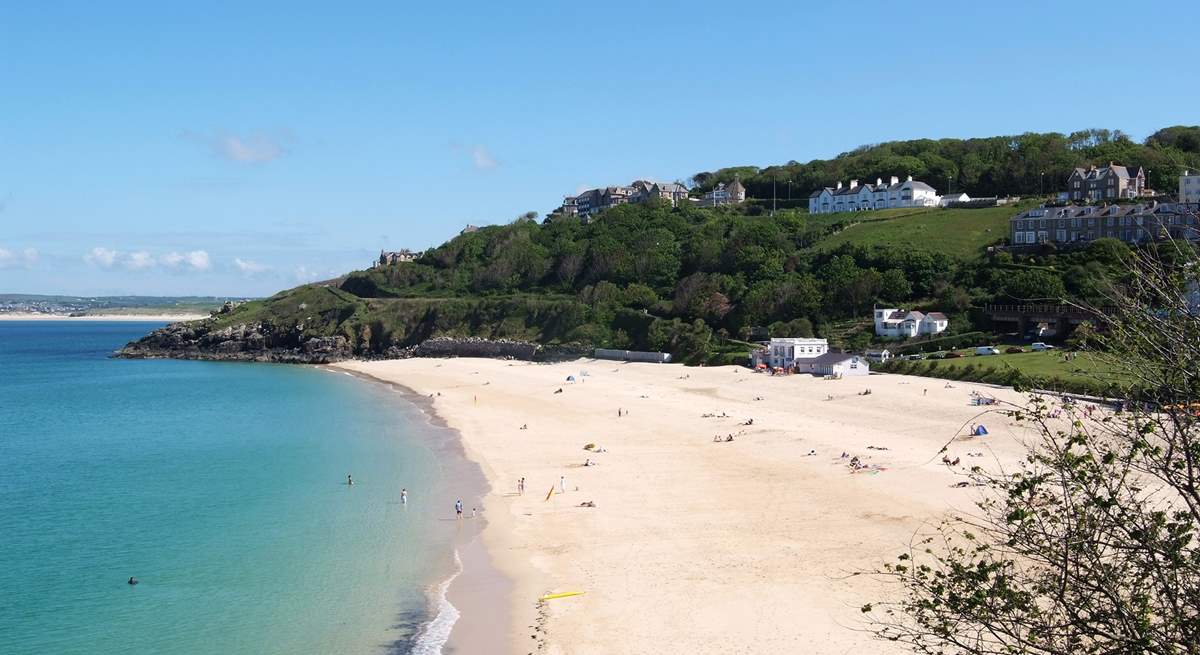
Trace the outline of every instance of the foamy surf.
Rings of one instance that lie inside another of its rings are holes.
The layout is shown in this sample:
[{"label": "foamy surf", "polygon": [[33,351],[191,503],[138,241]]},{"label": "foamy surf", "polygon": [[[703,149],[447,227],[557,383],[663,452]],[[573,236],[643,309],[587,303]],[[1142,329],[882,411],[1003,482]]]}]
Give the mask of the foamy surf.
[{"label": "foamy surf", "polygon": [[448,588],[453,581],[462,571],[463,567],[457,549],[454,550],[455,572],[438,586],[436,594],[438,601],[437,610],[433,619],[424,626],[411,651],[411,655],[440,655],[453,627],[460,615],[459,610],[450,603],[447,597]]}]

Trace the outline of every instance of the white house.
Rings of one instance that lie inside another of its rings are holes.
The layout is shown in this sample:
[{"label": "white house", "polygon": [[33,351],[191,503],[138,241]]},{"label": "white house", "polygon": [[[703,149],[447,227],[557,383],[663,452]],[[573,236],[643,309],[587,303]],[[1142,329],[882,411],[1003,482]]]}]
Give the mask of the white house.
[{"label": "white house", "polygon": [[848,186],[838,182],[836,187],[826,187],[810,193],[809,202],[809,213],[827,213],[892,208],[915,207],[938,207],[941,199],[934,188],[923,182],[914,180],[911,175],[903,182],[893,175],[886,185],[881,178],[877,178],[876,183],[860,185],[858,180],[850,180]]},{"label": "white house", "polygon": [[879,336],[897,338],[909,338],[921,335],[931,335],[940,333],[948,327],[948,318],[940,312],[931,312],[927,314],[917,311],[906,311],[894,308],[876,308],[874,312],[875,333]]},{"label": "white house", "polygon": [[772,338],[768,346],[766,363],[773,368],[789,368],[799,365],[800,361],[815,358],[828,352],[828,343],[826,339],[810,338]]},{"label": "white house", "polygon": [[851,376],[864,376],[869,374],[869,362],[860,356],[847,353],[826,353],[810,360],[805,361],[797,367],[818,376],[846,377]]},{"label": "white house", "polygon": [[971,200],[968,194],[962,192],[950,193],[948,193],[940,197],[939,204],[940,207],[948,207],[950,204],[960,202],[967,202]]},{"label": "white house", "polygon": [[1185,170],[1179,179],[1179,189],[1178,200],[1182,203],[1200,203],[1200,173]]}]

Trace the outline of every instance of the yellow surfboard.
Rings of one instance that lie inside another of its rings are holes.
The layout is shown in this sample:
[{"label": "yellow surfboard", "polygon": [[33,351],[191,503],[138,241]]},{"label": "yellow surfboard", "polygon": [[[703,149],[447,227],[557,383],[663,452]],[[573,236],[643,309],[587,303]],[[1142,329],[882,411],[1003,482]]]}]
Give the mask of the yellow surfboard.
[{"label": "yellow surfboard", "polygon": [[544,601],[580,595],[587,593],[582,591],[571,591],[569,592],[564,592],[544,595],[539,598],[540,601]]}]

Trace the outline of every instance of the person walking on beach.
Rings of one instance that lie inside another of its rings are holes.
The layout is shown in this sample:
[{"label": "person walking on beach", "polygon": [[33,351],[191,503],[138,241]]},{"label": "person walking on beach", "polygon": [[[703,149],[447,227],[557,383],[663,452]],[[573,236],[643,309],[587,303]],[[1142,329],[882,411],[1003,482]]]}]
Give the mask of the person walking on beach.
[{"label": "person walking on beach", "polygon": [[521,477],[518,481],[518,491],[519,495],[523,495],[525,490],[525,478]]},{"label": "person walking on beach", "polygon": [[456,516],[461,519],[463,512],[463,505],[461,499],[457,499],[455,504]]},{"label": "person walking on beach", "polygon": [[560,484],[559,482],[560,493],[565,493],[565,476],[560,476]]},{"label": "person walking on beach", "polygon": [[401,495],[400,494],[402,504],[406,504],[407,502],[407,492],[406,488],[402,488]]}]

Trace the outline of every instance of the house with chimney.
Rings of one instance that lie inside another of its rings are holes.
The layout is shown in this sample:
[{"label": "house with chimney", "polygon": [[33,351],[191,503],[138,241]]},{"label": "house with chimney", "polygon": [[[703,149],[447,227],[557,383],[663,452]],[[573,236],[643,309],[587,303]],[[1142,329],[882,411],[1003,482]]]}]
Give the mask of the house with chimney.
[{"label": "house with chimney", "polygon": [[408,249],[402,249],[398,251],[381,251],[376,263],[379,266],[383,266],[414,261],[422,255],[422,252],[414,252]]},{"label": "house with chimney", "polygon": [[1145,170],[1141,167],[1125,167],[1109,162],[1109,166],[1101,167],[1075,168],[1067,179],[1067,199],[1074,201],[1101,201],[1141,197],[1145,190]]},{"label": "house with chimney", "polygon": [[937,312],[923,313],[915,310],[909,311],[893,308],[875,308],[874,313],[875,334],[882,337],[899,338],[910,338],[923,335],[934,335],[942,332],[948,328],[948,319],[943,313]]},{"label": "house with chimney", "polygon": [[586,222],[593,216],[613,207],[623,204],[645,202],[652,199],[660,199],[670,203],[673,207],[688,200],[688,188],[681,184],[653,182],[645,180],[638,180],[627,186],[613,186],[588,190],[573,196],[566,196],[556,213],[566,216],[577,216]]},{"label": "house with chimney", "polygon": [[1044,205],[1017,214],[1010,221],[1010,243],[1017,248],[1048,244],[1084,244],[1100,238],[1113,238],[1132,244],[1164,239],[1199,240],[1200,221],[1195,210],[1185,204],[1152,202],[1147,203],[1050,207]]},{"label": "house with chimney", "polygon": [[728,186],[723,183],[718,183],[716,187],[710,191],[705,193],[700,202],[700,206],[705,207],[714,207],[738,204],[743,203],[746,199],[746,191],[739,178],[737,176]]},{"label": "house with chimney", "polygon": [[913,179],[910,174],[903,182],[896,176],[890,177],[890,181],[886,183],[878,177],[875,184],[859,184],[859,180],[853,178],[846,186],[839,182],[836,187],[825,187],[811,193],[809,199],[809,213],[828,213],[911,207],[937,207],[941,199],[933,187],[923,182]]}]

